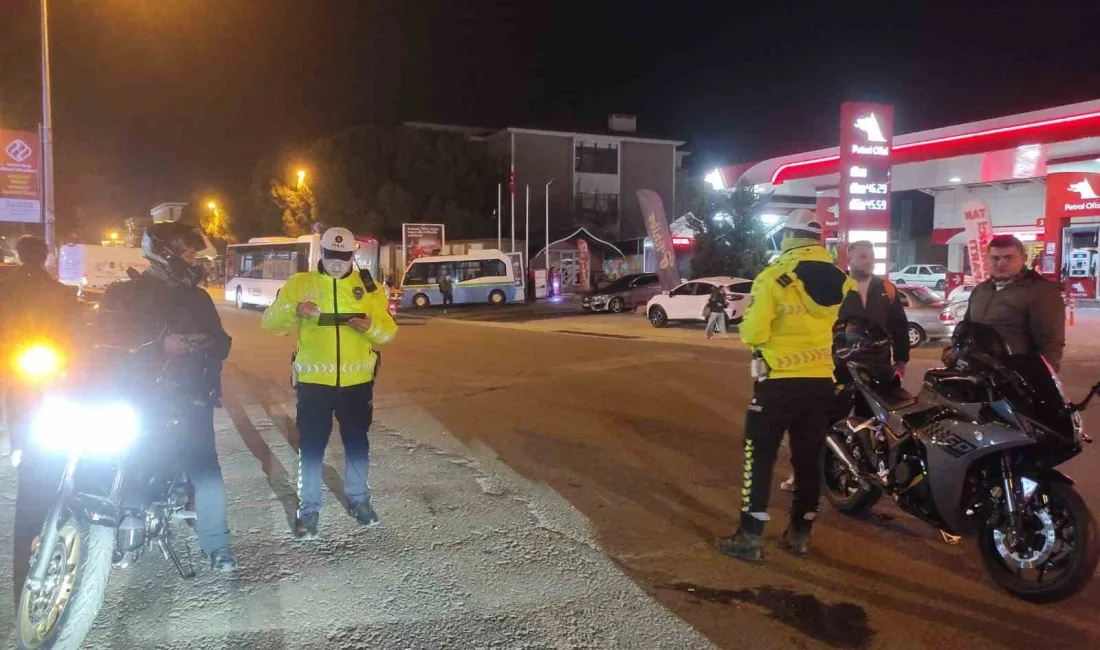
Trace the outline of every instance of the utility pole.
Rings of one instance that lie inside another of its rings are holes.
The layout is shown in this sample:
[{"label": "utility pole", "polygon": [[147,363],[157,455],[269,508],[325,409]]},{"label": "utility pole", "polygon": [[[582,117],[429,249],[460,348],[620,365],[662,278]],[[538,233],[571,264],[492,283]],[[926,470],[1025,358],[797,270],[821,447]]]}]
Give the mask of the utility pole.
[{"label": "utility pole", "polygon": [[40,0],[41,14],[42,87],[43,118],[42,141],[42,168],[44,196],[44,234],[51,256],[56,254],[54,171],[52,112],[49,51],[49,40],[47,6],[47,0]]},{"label": "utility pole", "polygon": [[[549,187],[556,180],[552,178],[545,185],[545,201],[544,205],[545,209],[545,235],[546,247],[544,251],[544,265],[548,274],[550,269],[549,256],[550,237],[549,220]],[[549,283],[549,275],[547,280]]]}]

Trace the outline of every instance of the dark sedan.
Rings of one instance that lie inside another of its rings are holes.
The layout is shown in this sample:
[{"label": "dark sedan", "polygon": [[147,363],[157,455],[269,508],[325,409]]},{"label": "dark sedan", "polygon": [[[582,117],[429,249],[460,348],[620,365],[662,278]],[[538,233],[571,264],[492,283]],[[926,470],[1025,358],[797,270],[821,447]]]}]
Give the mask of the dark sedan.
[{"label": "dark sedan", "polygon": [[586,311],[621,313],[628,310],[633,311],[637,306],[646,304],[649,299],[660,292],[660,285],[658,275],[649,273],[626,275],[592,292],[584,297],[582,301],[582,308]]}]

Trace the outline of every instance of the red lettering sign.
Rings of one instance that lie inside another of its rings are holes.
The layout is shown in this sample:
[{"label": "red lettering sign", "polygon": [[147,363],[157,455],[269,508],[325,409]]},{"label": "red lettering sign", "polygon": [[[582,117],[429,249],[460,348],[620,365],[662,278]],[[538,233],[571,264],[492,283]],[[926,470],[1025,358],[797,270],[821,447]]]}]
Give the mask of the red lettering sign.
[{"label": "red lettering sign", "polygon": [[1047,176],[1047,208],[1045,218],[1050,219],[1084,216],[1096,216],[1100,214],[1100,174],[1081,172],[1055,172]]}]

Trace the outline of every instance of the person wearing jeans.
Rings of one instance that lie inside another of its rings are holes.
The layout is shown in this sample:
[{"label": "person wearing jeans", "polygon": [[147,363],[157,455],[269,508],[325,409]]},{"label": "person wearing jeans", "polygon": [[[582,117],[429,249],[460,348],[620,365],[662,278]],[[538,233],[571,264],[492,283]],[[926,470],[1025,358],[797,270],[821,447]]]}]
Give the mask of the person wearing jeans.
[{"label": "person wearing jeans", "polygon": [[[318,513],[321,508],[321,490],[323,457],[332,429],[334,415],[338,423],[345,452],[344,490],[350,504],[371,503],[369,487],[369,443],[368,434],[373,414],[373,382],[345,388],[302,383],[297,386],[299,442],[298,489],[301,513]],[[379,522],[376,516],[366,525],[374,525]]]},{"label": "person wearing jeans", "polygon": [[369,457],[368,432],[373,414],[373,387],[380,357],[374,346],[392,341],[398,327],[388,310],[388,297],[365,269],[354,273],[355,240],[350,230],[331,227],[321,238],[322,256],[315,271],[297,273],[288,279],[273,305],[264,312],[262,329],[276,335],[297,334],[298,342],[292,368],[297,382],[297,423],[299,432],[298,505],[294,534],[299,539],[313,539],[317,534],[321,500],[320,486],[324,454],[336,416],[346,455],[345,487],[350,513],[360,525],[373,526],[379,523],[367,482]]},{"label": "person wearing jeans", "polygon": [[716,331],[720,332],[723,336],[727,336],[725,310],[729,306],[723,286],[715,286],[711,293],[706,306],[708,313],[706,331],[706,339],[710,340]]}]

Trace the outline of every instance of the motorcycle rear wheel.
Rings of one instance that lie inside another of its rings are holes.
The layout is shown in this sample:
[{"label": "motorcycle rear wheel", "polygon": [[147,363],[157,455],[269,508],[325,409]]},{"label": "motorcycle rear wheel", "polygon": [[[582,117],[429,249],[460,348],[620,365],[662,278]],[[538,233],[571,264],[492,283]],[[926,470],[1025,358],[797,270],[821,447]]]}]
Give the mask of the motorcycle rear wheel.
[{"label": "motorcycle rear wheel", "polygon": [[[1040,604],[1057,602],[1070,597],[1086,586],[1091,579],[1100,561],[1100,536],[1095,519],[1084,500],[1070,484],[1054,483],[1045,489],[1039,488],[1050,498],[1046,508],[1054,538],[1047,557],[1038,568],[1021,566],[1011,558],[1006,558],[998,548],[997,531],[1004,537],[1003,527],[993,526],[983,523],[978,530],[978,545],[985,568],[998,586],[1016,597],[1029,602]],[[1049,565],[1061,573],[1045,584],[1043,578]],[[1020,555],[1020,551],[1014,548],[1006,550]],[[1044,539],[1040,530],[1035,539]],[[1047,523],[1032,515],[1039,524]],[[1038,581],[1031,579],[1035,575],[1040,576]]]},{"label": "motorcycle rear wheel", "polygon": [[[76,650],[81,647],[104,601],[115,542],[114,529],[101,526],[93,526],[69,513],[64,513],[60,522],[58,540],[54,548],[48,581],[56,577],[53,588],[41,596],[35,594],[28,585],[24,587],[16,616],[16,641],[18,650]],[[49,551],[39,548],[35,554]]]},{"label": "motorcycle rear wheel", "polygon": [[[820,460],[822,489],[828,501],[841,513],[855,516],[868,513],[881,497],[882,493],[879,489],[862,487],[828,446],[824,445]],[[845,437],[834,432],[829,433],[841,447],[847,447]]]}]

